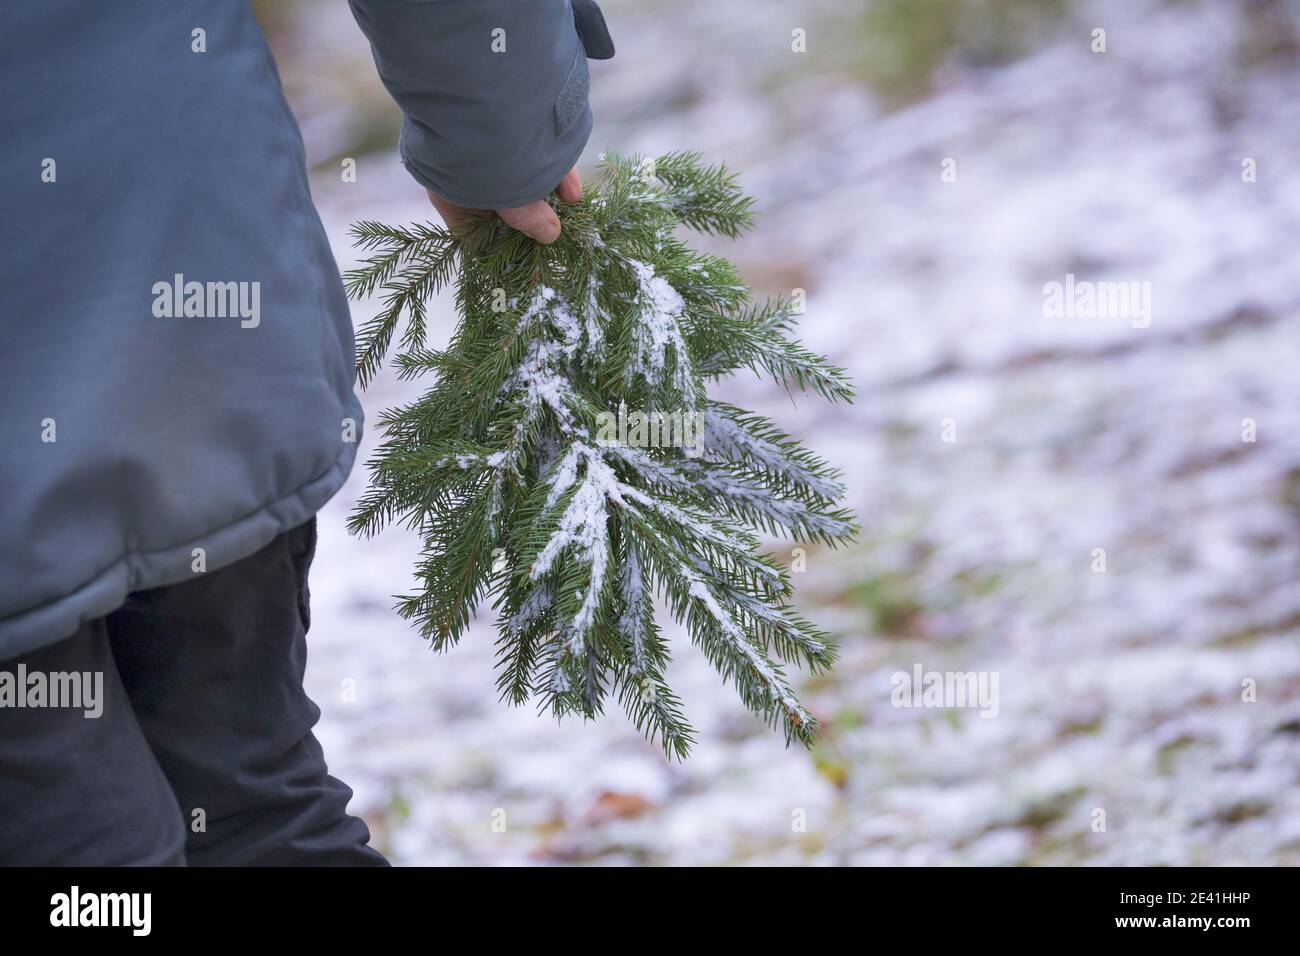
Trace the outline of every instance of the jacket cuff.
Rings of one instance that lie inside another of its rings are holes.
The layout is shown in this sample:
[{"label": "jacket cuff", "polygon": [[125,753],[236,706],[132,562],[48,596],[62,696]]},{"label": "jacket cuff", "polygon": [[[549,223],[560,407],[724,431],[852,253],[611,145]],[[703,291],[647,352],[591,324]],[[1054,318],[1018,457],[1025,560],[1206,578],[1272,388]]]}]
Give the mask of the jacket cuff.
[{"label": "jacket cuff", "polygon": [[479,208],[505,208],[528,204],[549,194],[576,163],[590,135],[592,120],[588,99],[588,55],[612,52],[607,30],[592,0],[350,0],[351,8],[371,43],[378,74],[404,115],[399,151],[404,165],[421,185],[454,203]]},{"label": "jacket cuff", "polygon": [[448,181],[439,175],[434,165],[423,157],[437,156],[437,148],[429,134],[408,117],[404,116],[400,138],[399,153],[402,164],[417,182],[440,197],[466,208],[491,209],[519,207],[547,197],[578,162],[590,136],[593,125],[593,115],[584,93],[577,117],[547,162],[539,164],[537,173],[508,193],[489,191],[489,187],[468,187]]}]

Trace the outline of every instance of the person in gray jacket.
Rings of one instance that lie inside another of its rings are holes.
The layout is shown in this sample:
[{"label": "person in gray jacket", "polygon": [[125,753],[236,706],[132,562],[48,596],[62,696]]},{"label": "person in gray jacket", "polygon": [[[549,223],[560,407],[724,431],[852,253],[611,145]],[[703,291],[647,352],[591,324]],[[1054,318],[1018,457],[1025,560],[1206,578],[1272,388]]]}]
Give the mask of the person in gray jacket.
[{"label": "person in gray jacket", "polygon": [[[351,791],[329,774],[311,729],[319,713],[302,689],[315,513],[345,482],[364,422],[354,388],[352,329],[342,283],[308,190],[303,148],[262,33],[247,4],[228,0],[135,0],[131,3],[43,0],[0,9],[0,62],[4,77],[0,237],[0,748],[0,864],[383,864],[363,823],[345,812]],[[448,221],[485,208],[544,243],[560,230],[548,194],[573,202],[581,192],[574,167],[591,131],[586,59],[613,55],[603,18],[591,0],[349,0],[383,81],[403,112],[400,159]]]}]

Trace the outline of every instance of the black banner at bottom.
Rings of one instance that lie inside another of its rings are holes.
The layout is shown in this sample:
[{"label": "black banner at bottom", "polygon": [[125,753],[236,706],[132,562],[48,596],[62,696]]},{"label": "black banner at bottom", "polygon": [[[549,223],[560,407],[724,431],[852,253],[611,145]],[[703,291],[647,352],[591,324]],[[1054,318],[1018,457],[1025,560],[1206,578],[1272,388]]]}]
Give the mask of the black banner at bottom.
[{"label": "black banner at bottom", "polygon": [[770,871],[760,869],[608,870],[575,869],[139,870],[0,869],[0,921],[8,941],[75,934],[81,944],[147,938],[192,942],[247,941],[284,929],[294,941],[336,943],[398,932],[426,933],[442,919],[460,935],[482,923],[494,945],[511,926],[530,936],[554,921],[620,925],[652,919],[662,934],[693,932],[678,922],[703,920],[740,935],[778,918],[787,930],[805,918],[824,928],[847,921],[866,939],[920,931],[928,943],[966,937],[977,927],[981,933],[1051,933],[1064,941],[1104,934],[1185,939],[1194,934],[1225,943],[1260,929],[1278,931],[1291,925],[1295,887],[1294,871],[1282,869],[885,869]]}]

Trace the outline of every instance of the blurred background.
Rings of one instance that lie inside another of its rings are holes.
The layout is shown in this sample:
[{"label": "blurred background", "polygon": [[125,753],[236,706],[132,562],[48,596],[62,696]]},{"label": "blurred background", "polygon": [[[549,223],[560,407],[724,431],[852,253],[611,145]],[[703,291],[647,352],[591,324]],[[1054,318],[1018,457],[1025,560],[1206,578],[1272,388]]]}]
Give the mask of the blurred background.
[{"label": "blurred background", "polygon": [[[590,175],[601,149],[652,155],[687,148],[734,167],[760,210],[755,231],[715,249],[732,258],[761,294],[807,290],[804,341],[851,371],[861,391],[853,406],[830,406],[745,377],[723,383],[719,396],[770,415],[843,468],[864,533],[850,551],[809,550],[796,597],[807,615],[837,635],[844,659],[834,674],[798,682],[828,732],[813,752],[784,748],[679,634],[670,678],[701,738],[687,763],[671,763],[614,708],[597,724],[564,724],[496,701],[491,620],[481,619],[453,653],[438,656],[392,612],[392,595],[407,590],[417,542],[399,527],[369,541],[348,537],[343,523],[367,476],[363,467],[321,515],[307,686],[324,711],[319,730],[332,771],[350,784],[378,845],[398,864],[1294,864],[1300,861],[1300,464],[1300,3],[1264,0],[601,0],[619,53],[591,67],[596,126],[581,168]],[[257,5],[306,141],[315,195],[341,268],[356,260],[345,232],[354,219],[427,220],[434,212],[394,155],[399,115],[375,77],[367,46],[342,0],[264,0]],[[1078,280],[1149,282],[1152,314],[1145,328],[1127,319],[1046,317],[1044,284]],[[926,669],[998,674],[999,710],[892,707],[892,674]],[[385,376],[363,396],[370,420],[419,389]],[[432,308],[445,338],[455,320],[448,296]],[[357,182],[342,182],[343,159],[357,160]],[[806,53],[792,50],[793,30],[805,30]]]}]

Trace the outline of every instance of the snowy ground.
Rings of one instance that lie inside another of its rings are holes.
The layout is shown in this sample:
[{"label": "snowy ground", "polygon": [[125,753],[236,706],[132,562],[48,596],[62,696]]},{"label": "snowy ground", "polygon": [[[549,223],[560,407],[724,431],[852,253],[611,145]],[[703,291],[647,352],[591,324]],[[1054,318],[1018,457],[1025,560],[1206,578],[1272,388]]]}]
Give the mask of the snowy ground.
[{"label": "snowy ground", "polygon": [[[726,250],[763,292],[807,289],[806,341],[852,371],[862,395],[851,408],[789,400],[759,382],[729,382],[726,397],[776,417],[844,467],[865,535],[851,553],[810,552],[799,602],[841,639],[844,661],[834,675],[804,684],[805,700],[830,728],[815,753],[789,749],[742,709],[693,648],[679,640],[672,678],[702,739],[689,762],[671,765],[615,712],[596,725],[565,725],[496,703],[488,621],[439,658],[391,612],[391,595],[406,588],[416,543],[399,529],[367,542],[347,537],[342,522],[366,479],[362,469],[321,515],[308,686],[324,711],[320,731],[333,771],[351,784],[380,845],[398,863],[1300,863],[1300,274],[1293,249],[1300,230],[1300,19],[1282,4],[1079,3],[1015,65],[980,69],[957,58],[935,73],[932,91],[890,111],[852,69],[858,4],[667,0],[609,3],[619,57],[592,67],[598,125],[588,154],[693,148],[733,165],[761,203],[760,229]],[[317,165],[313,186],[341,265],[352,259],[344,231],[352,218],[425,219],[431,214],[390,153],[362,156],[358,183],[340,184],[335,160],[354,131],[313,81],[321,36],[351,58],[325,84],[365,73],[365,48],[346,19],[313,11],[281,65]],[[995,718],[971,709],[902,709],[891,706],[891,674],[925,670],[995,672],[1000,694]],[[1043,285],[1076,279],[1149,282],[1152,320],[1045,317]],[[364,398],[371,418],[411,389],[384,378]],[[808,29],[809,54],[789,53],[791,28]],[[1107,29],[1108,53],[1089,51],[1093,27]],[[1244,158],[1256,160],[1257,182],[1242,182]],[[364,102],[386,110],[367,77]],[[945,158],[955,160],[956,182],[942,179]]]}]

